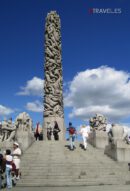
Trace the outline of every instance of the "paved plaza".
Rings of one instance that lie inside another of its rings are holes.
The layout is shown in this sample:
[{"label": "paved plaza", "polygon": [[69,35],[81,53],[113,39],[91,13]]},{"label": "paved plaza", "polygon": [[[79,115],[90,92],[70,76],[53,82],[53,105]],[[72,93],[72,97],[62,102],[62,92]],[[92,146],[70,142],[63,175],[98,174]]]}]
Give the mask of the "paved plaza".
[{"label": "paved plaza", "polygon": [[23,188],[18,187],[11,189],[14,191],[130,191],[130,185],[123,186],[121,185],[106,185],[102,186],[86,186],[88,187],[84,186],[86,187],[81,186],[75,187],[21,187]]}]

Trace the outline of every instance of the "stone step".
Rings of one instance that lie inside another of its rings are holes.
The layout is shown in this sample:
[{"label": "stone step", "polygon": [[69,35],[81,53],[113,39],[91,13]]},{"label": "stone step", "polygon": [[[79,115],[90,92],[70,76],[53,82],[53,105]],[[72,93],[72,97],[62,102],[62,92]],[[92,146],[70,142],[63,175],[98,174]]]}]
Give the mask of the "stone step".
[{"label": "stone step", "polygon": [[57,179],[63,179],[63,178],[67,180],[68,178],[72,178],[74,179],[79,178],[83,179],[98,178],[96,177],[100,178],[104,177],[105,178],[109,178],[111,177],[120,179],[121,177],[123,180],[122,176],[120,176],[117,174],[111,174],[113,173],[109,174],[110,173],[106,174],[108,173],[105,174],[103,173],[99,175],[100,174],[91,174],[93,173],[89,174],[82,175],[84,174],[81,173],[77,174],[79,173],[75,174],[52,174],[54,173],[50,174],[39,174],[41,173],[37,174],[30,174],[32,173],[25,175],[23,176],[22,174],[22,179],[27,179],[25,180],[30,179],[38,178],[37,177],[38,174],[39,176],[38,175],[39,179],[43,179],[47,178],[48,179],[53,179],[51,178],[55,179],[59,178]]},{"label": "stone step", "polygon": [[[90,165],[95,167],[95,166],[99,165],[100,166],[104,166],[102,165],[107,166],[112,165],[114,166],[118,166],[119,168],[119,165],[115,163],[111,162],[107,162],[109,163],[105,162],[104,163],[102,162],[95,162],[95,160],[93,164],[93,161],[89,161],[83,162],[81,164],[81,160],[79,163],[79,161],[71,162],[70,160],[69,164],[65,162],[61,161],[54,160],[56,161],[52,163],[52,165],[57,166],[57,165],[64,166],[69,166],[73,165],[73,166],[77,165],[81,166],[85,166],[90,164]],[[46,163],[44,163],[43,164],[44,160],[34,161],[32,159],[31,163],[28,161],[24,162],[26,161],[22,161],[22,165],[26,165],[27,163],[28,162],[29,164],[33,166],[35,165],[40,166],[47,166],[51,164],[50,161],[45,161]],[[128,164],[119,164],[122,166],[128,166]]]},{"label": "stone step", "polygon": [[103,177],[101,176],[107,177],[107,176],[111,177],[115,177],[113,176],[124,179],[128,174],[120,174],[120,175],[117,173],[109,173],[111,172],[107,173],[101,173],[100,175],[97,173],[90,174],[88,173],[89,174],[78,172],[74,174],[75,173],[65,173],[63,174],[57,173],[58,174],[54,173],[47,173],[47,172],[42,174],[35,172],[37,173],[30,173],[26,172],[23,174],[22,172],[22,178],[27,177],[25,178],[29,177],[33,177],[38,175],[40,176],[44,176],[42,177],[47,176],[48,178],[51,177],[55,177],[59,176],[64,177],[62,176],[67,177],[67,176],[70,177],[80,177],[78,176],[83,177],[88,177],[86,178],[92,177],[90,178],[94,177],[93,178],[98,176],[99,177]]},{"label": "stone step", "polygon": [[[45,177],[41,178],[42,177],[38,177],[38,181],[36,178],[37,178],[36,176],[35,180],[32,178],[28,179],[30,178],[26,179],[21,179],[23,180],[19,182],[24,183],[28,183],[32,182],[39,183],[39,184],[45,182],[50,182],[48,181],[57,183],[60,182],[64,182],[64,184],[67,184],[68,182],[73,183],[73,181],[78,182],[103,182],[101,183],[108,181],[108,184],[110,180],[112,184],[113,183],[122,180],[117,177],[107,177],[100,179],[102,178],[98,178],[94,177],[96,178],[92,180],[91,178],[77,178],[79,177],[75,178],[69,177],[64,179],[64,177],[57,180],[57,177],[50,177],[49,179]],[[124,182],[125,184],[125,181]]]},{"label": "stone step", "polygon": [[51,171],[56,172],[66,172],[64,171],[68,172],[75,171],[73,172],[78,171],[83,171],[90,172],[91,174],[91,170],[94,174],[94,172],[98,172],[101,173],[98,171],[107,172],[105,171],[118,172],[123,172],[121,173],[125,172],[129,173],[129,171],[124,169],[120,170],[122,169],[119,167],[115,168],[117,167],[113,168],[109,167],[107,168],[99,167],[95,167],[95,169],[92,167],[91,166],[87,167],[88,166],[84,167],[76,167],[78,166],[71,167],[73,166],[69,167],[61,167],[59,166],[55,167],[51,166],[47,167],[48,166],[44,167],[40,167],[34,166],[36,167],[29,167],[21,168],[25,171],[29,171],[27,170],[34,171],[47,170],[53,172]]},{"label": "stone step", "polygon": [[33,186],[35,187],[28,186],[30,187],[17,187],[13,188],[13,191],[24,191],[22,190],[29,191],[36,191],[34,190],[41,191],[53,191],[51,190],[56,191],[80,191],[78,190],[83,191],[87,191],[85,190],[94,191],[105,191],[103,190],[108,191],[128,191],[130,190],[130,186],[128,185],[97,185],[95,186],[92,185],[88,186],[68,186],[70,187],[66,186],[67,187],[59,186],[60,187],[53,186],[53,189],[52,186],[48,187],[50,186],[46,187],[39,187],[39,186],[37,187]]},{"label": "stone step", "polygon": [[[82,180],[82,181],[78,179],[72,180],[57,181],[53,180],[45,179],[43,181],[43,179],[39,181],[35,181],[31,180],[30,182],[28,181],[21,182],[16,186],[33,187],[38,187],[53,186],[87,186],[102,185],[120,185],[119,180],[108,179],[106,180],[98,180],[94,181],[90,180]],[[121,183],[121,185],[125,185],[125,182]]]},{"label": "stone step", "polygon": [[[124,171],[129,170],[127,169],[122,169],[121,167],[116,167],[112,166],[110,167],[100,166],[102,165],[98,166],[100,165],[91,166],[93,165],[89,166],[86,165],[82,166],[75,166],[77,165],[72,166],[74,165],[66,166],[67,165],[63,166],[58,165],[54,166],[53,165],[45,166],[40,166],[42,167],[38,166],[34,165],[36,166],[29,166],[29,164],[26,168],[26,166],[22,167],[23,170],[32,170],[30,169],[34,170],[47,169],[51,170],[49,169],[54,169],[55,172],[55,170],[58,171],[56,170],[62,171],[66,169],[67,169],[67,171],[72,169],[73,170],[79,170],[77,169],[82,170],[88,170],[86,171],[91,170],[97,170],[95,169],[100,170],[104,170],[104,171],[108,170],[112,170],[117,171],[117,170],[121,171],[121,168],[123,172]],[[57,169],[58,168],[60,169]]]},{"label": "stone step", "polygon": [[79,164],[79,161],[75,163],[70,163],[72,162],[67,161],[67,163],[65,163],[61,164],[61,161],[58,162],[57,160],[53,161],[49,160],[49,164],[48,161],[39,161],[40,164],[36,164],[38,163],[32,161],[30,165],[30,162],[28,161],[25,163],[22,162],[21,165],[22,167],[26,166],[28,167],[35,166],[39,167],[42,166],[40,167],[48,166],[52,166],[56,167],[58,166],[65,167],[63,166],[67,167],[65,166],[72,167],[70,166],[74,167],[77,166],[81,167],[85,167],[89,166],[94,168],[97,167],[104,167],[102,168],[106,167],[104,168],[112,167],[110,168],[115,167],[115,168],[117,167],[122,168],[120,167],[128,168],[128,164],[122,165],[119,166],[119,165],[112,163],[100,163],[100,162],[98,163],[94,161],[90,161],[90,163],[88,162],[82,164],[82,162],[81,160]]}]

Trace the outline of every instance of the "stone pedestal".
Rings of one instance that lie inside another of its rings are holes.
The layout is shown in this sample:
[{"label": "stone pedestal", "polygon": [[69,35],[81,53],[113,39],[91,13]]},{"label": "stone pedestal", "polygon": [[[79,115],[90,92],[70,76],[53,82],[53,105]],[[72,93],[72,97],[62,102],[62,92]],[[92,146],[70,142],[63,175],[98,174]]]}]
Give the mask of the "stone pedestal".
[{"label": "stone pedestal", "polygon": [[0,148],[3,154],[3,150],[4,151],[7,149],[11,149],[9,150],[13,151],[13,141],[9,142],[10,141],[3,141],[5,142],[0,142]]},{"label": "stone pedestal", "polygon": [[103,131],[98,131],[94,130],[96,131],[90,132],[90,135],[88,139],[88,142],[95,147],[100,149],[104,149],[107,144],[108,146],[108,137],[107,132]]},{"label": "stone pedestal", "polygon": [[[123,136],[123,133],[124,131],[122,126],[117,124],[114,124],[112,127],[113,141],[114,144],[118,143],[117,142],[117,140],[123,141],[122,140]],[[120,141],[118,141],[118,142],[119,142]]]},{"label": "stone pedestal", "polygon": [[[50,122],[54,128],[54,121],[57,121],[59,127],[61,131],[59,133],[59,140],[65,140],[65,133],[66,129],[65,128],[64,119],[59,117],[46,117],[48,118],[44,118],[43,131],[43,139],[46,140],[47,140],[47,126],[48,128],[47,122]],[[52,135],[52,140],[54,140],[53,133]]]},{"label": "stone pedestal", "polygon": [[126,144],[123,140],[123,127],[120,125],[116,124],[112,126],[112,134],[113,136],[111,138],[111,142],[109,142],[109,143],[105,148],[105,154],[106,154],[115,160],[122,162],[130,162],[130,145]]},{"label": "stone pedestal", "polygon": [[[17,140],[16,140],[19,144],[19,146],[23,153],[28,147],[32,146],[31,145],[35,140],[34,136],[32,135],[34,134],[27,131],[18,131],[17,134]],[[2,152],[6,150],[7,149],[11,149],[9,150],[13,151],[13,145],[14,141],[13,140],[11,141],[5,141],[0,143],[0,147],[2,151]]]},{"label": "stone pedestal", "polygon": [[117,144],[110,144],[105,147],[105,151],[104,153],[108,155],[110,157],[117,161],[122,162],[130,162],[130,145],[127,144],[121,140],[117,140],[116,143]]},{"label": "stone pedestal", "polygon": [[23,150],[21,151],[25,151],[28,147],[32,146],[31,145],[35,140],[33,133],[31,133],[27,131],[18,131],[17,134],[17,141],[20,145],[20,148]]}]

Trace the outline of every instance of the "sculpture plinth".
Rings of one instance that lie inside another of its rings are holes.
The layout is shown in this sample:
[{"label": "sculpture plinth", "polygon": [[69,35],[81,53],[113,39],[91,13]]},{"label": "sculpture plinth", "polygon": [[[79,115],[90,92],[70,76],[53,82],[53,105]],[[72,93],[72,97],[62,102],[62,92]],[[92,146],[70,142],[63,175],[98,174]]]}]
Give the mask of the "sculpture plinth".
[{"label": "sculpture plinth", "polygon": [[58,121],[57,122],[61,131],[59,135],[60,136],[60,140],[63,139],[64,135],[64,122],[63,101],[63,87],[62,68],[61,47],[61,37],[60,28],[61,28],[60,24],[60,20],[59,16],[55,11],[51,11],[47,16],[46,20],[45,31],[45,60],[44,71],[45,75],[44,84],[44,139],[46,139],[47,129],[49,122],[53,126],[54,121]]},{"label": "sculpture plinth", "polygon": [[124,131],[123,126],[122,126],[118,124],[113,124],[112,126],[111,133],[111,137],[109,134],[109,142],[107,146],[105,148],[105,152],[103,153],[107,154],[107,155],[115,160],[122,162],[129,162],[130,160],[130,145],[125,142],[124,137]]},{"label": "sculpture plinth", "polygon": [[107,123],[106,117],[101,114],[96,114],[94,117],[90,118],[89,122],[90,124],[90,126],[92,130],[90,133],[88,140],[89,143],[93,145],[93,146],[97,148],[104,149],[105,147],[108,143],[108,136],[106,131]]}]

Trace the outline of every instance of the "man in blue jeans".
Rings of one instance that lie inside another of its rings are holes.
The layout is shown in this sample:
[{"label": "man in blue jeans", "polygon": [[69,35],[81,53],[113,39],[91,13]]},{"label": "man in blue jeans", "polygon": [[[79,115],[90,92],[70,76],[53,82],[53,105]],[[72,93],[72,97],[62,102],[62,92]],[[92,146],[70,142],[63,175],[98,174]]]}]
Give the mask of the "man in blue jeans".
[{"label": "man in blue jeans", "polygon": [[73,150],[74,150],[75,146],[75,141],[76,133],[76,129],[73,127],[71,122],[69,122],[69,128],[68,129],[69,133],[70,145],[70,149]]},{"label": "man in blue jeans", "polygon": [[0,152],[0,191],[2,187],[2,166],[3,160],[3,156]]},{"label": "man in blue jeans", "polygon": [[12,188],[12,175],[11,177],[12,164],[13,158],[11,154],[11,150],[9,149],[7,149],[6,152],[6,157],[5,155],[6,163],[6,174],[7,188],[10,189]]}]

